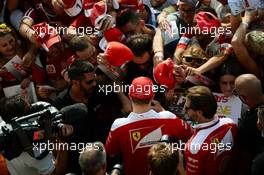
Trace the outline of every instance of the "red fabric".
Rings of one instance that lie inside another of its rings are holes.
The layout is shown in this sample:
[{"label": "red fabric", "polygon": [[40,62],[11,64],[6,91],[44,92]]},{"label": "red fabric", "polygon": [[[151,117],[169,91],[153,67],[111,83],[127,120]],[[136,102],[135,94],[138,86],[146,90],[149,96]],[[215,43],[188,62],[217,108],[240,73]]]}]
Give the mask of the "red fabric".
[{"label": "red fabric", "polygon": [[169,89],[171,89],[175,87],[175,78],[173,73],[174,69],[174,64],[173,62],[170,58],[160,63],[154,68],[154,72],[153,75],[155,80],[158,84],[166,86]]},{"label": "red fabric", "polygon": [[113,124],[107,140],[105,145],[106,151],[109,156],[115,156],[121,153],[123,158],[124,164],[124,174],[129,175],[148,175],[149,171],[147,158],[147,154],[151,146],[161,139],[161,136],[166,134],[177,138],[178,139],[186,141],[191,135],[191,130],[190,126],[170,112],[166,111],[158,113],[152,110],[146,113],[140,114],[131,113],[127,118],[121,118],[116,120]]},{"label": "red fabric", "polygon": [[151,79],[147,77],[138,77],[133,80],[129,90],[129,95],[137,99],[149,99],[153,97],[154,96],[153,87],[153,83]]},{"label": "red fabric", "polygon": [[47,58],[46,63],[47,64],[43,66],[43,65],[36,64],[36,61],[32,66],[32,79],[34,83],[40,85],[47,84],[49,80],[50,81],[54,81],[58,80],[62,78],[61,73],[63,69],[67,68],[67,59],[72,55],[72,51],[70,49],[66,48],[65,47],[65,52],[64,50],[63,55],[61,55],[56,58],[51,59]]},{"label": "red fabric", "polygon": [[195,19],[199,28],[203,31],[204,30],[211,30],[212,27],[217,28],[221,26],[221,23],[217,17],[212,14],[208,12],[199,12],[195,17]]},{"label": "red fabric", "polygon": [[120,0],[119,3],[122,8],[129,8],[140,9],[144,9],[144,5],[142,1],[143,0]]},{"label": "red fabric", "polygon": [[[185,153],[186,167],[186,175],[219,175],[224,173],[219,171],[224,169],[226,170],[230,169],[229,164],[226,163],[232,157],[233,153],[233,149],[232,147],[236,139],[237,135],[237,129],[236,124],[232,122],[230,118],[217,118],[217,120],[209,126],[204,127],[196,130],[195,132],[186,145]],[[223,145],[231,144],[225,148],[226,150],[222,147],[219,146],[219,150],[212,147],[217,144],[220,145],[219,142]],[[195,147],[190,144],[197,145],[202,145],[201,148],[196,151],[194,149]],[[211,149],[206,149],[206,145],[211,145]]]},{"label": "red fabric", "polygon": [[88,18],[82,13],[69,25],[75,28],[82,27],[92,26],[92,25],[89,18]]},{"label": "red fabric", "polygon": [[132,52],[128,47],[121,43],[113,41],[114,42],[109,42],[106,48],[105,53],[106,58],[110,65],[116,66],[120,66],[127,62],[132,60],[134,56]]},{"label": "red fabric", "polygon": [[61,23],[66,26],[68,26],[76,19],[73,17],[71,17],[66,14],[64,14],[60,16],[51,17],[46,15],[45,10],[44,10],[42,5],[39,1],[39,3],[35,3],[35,7],[28,9],[25,13],[23,18],[27,18],[31,19],[34,23],[47,22],[57,22]]},{"label": "red fabric", "polygon": [[50,27],[47,23],[43,22],[32,26],[32,29],[36,31],[37,35],[36,41],[41,44],[44,48],[44,49],[48,49],[45,51],[49,51],[48,50],[52,45],[57,43],[61,41],[61,39],[59,35],[57,33],[56,29],[52,27]]},{"label": "red fabric", "polygon": [[115,28],[111,28],[105,31],[104,34],[105,39],[109,42],[114,41],[122,42],[123,41],[125,37],[123,33],[118,28],[114,27]]}]

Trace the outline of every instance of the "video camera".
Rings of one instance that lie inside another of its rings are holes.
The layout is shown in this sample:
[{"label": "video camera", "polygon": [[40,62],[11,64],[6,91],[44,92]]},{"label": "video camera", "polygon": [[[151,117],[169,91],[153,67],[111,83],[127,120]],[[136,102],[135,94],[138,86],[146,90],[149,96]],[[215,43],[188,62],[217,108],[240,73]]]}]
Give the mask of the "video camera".
[{"label": "video camera", "polygon": [[56,134],[60,135],[59,132],[62,126],[66,124],[74,125],[79,122],[82,122],[82,120],[87,114],[87,109],[85,105],[81,103],[78,103],[62,108],[59,112],[55,107],[48,103],[44,102],[38,102],[31,105],[29,110],[25,116],[17,117],[12,118],[10,122],[1,127],[0,134],[0,151],[7,160],[11,160],[17,157],[24,151],[28,153],[32,157],[38,159],[42,159],[47,155],[49,151],[47,150],[41,152],[37,149],[33,149],[33,143],[47,143],[49,136]]}]

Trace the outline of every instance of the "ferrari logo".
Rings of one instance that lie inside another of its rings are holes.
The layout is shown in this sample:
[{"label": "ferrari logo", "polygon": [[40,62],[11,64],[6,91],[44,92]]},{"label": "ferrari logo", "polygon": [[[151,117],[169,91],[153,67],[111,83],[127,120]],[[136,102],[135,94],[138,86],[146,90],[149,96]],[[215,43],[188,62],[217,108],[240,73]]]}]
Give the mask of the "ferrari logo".
[{"label": "ferrari logo", "polygon": [[136,132],[138,131],[134,132],[133,131],[132,136],[134,140],[134,141],[138,142],[139,141],[141,136],[140,137],[140,132]]},{"label": "ferrari logo", "polygon": [[217,139],[219,138],[213,138],[212,142],[218,144],[221,142]]}]

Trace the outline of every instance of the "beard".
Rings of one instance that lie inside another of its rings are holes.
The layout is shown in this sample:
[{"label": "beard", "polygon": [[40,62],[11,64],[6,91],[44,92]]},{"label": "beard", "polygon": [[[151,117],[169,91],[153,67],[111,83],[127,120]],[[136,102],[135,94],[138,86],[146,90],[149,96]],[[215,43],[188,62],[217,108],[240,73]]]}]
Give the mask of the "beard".
[{"label": "beard", "polygon": [[83,93],[87,98],[91,97],[96,87],[97,86],[92,86],[91,88],[87,89],[85,89],[81,84],[80,87],[81,92],[83,92]]}]

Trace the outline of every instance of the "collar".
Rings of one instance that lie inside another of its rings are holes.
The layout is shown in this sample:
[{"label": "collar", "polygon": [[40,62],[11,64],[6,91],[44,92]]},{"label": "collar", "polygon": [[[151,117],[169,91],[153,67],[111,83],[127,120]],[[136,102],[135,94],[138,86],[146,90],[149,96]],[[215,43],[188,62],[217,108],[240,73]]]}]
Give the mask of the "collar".
[{"label": "collar", "polygon": [[198,130],[205,129],[209,128],[215,125],[219,122],[219,119],[216,115],[213,120],[205,123],[198,124],[194,126],[193,127],[193,128]]},{"label": "collar", "polygon": [[147,112],[138,114],[138,113],[131,112],[128,117],[128,118],[133,119],[140,119],[138,118],[142,119],[144,118],[144,119],[148,118],[152,117],[150,118],[157,116],[158,113],[156,112],[152,109],[148,111]]}]

